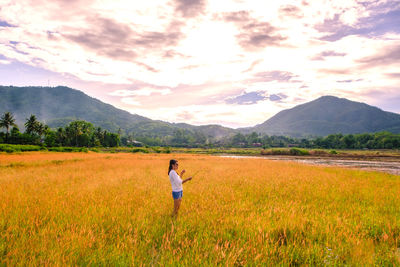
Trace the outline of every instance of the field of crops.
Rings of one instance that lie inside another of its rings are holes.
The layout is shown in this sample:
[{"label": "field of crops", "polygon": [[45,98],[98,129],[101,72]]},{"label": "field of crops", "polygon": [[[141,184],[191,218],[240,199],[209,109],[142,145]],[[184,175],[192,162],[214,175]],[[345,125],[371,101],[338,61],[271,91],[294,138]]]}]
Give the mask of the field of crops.
[{"label": "field of crops", "polygon": [[[134,154],[126,153],[112,154],[92,153],[27,152],[19,154],[0,154],[0,265],[85,265],[89,264],[114,265],[214,265],[218,264],[239,265],[281,264],[340,265],[400,265],[400,176],[382,173],[327,167],[310,166],[292,162],[272,161],[261,159],[238,159],[204,155],[180,154]],[[178,159],[180,168],[185,168],[188,176],[200,170],[193,180],[185,184],[182,204],[179,216],[175,220],[170,217],[173,206],[170,183],[167,175],[168,161],[172,158]]]}]

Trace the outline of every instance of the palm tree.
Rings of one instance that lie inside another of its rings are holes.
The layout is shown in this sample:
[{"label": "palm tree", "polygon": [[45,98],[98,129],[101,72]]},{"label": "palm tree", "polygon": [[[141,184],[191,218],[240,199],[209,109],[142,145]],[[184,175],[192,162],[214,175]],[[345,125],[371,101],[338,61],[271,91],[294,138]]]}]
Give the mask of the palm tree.
[{"label": "palm tree", "polygon": [[31,134],[35,133],[36,131],[37,126],[38,122],[35,115],[31,115],[26,121],[25,125],[26,129],[26,133]]},{"label": "palm tree", "polygon": [[9,129],[12,126],[18,126],[15,123],[15,119],[14,119],[12,114],[10,112],[6,112],[0,119],[0,128],[6,128],[6,142],[8,141]]},{"label": "palm tree", "polygon": [[39,136],[40,137],[45,133],[47,129],[46,127],[47,125],[42,124],[44,123],[38,122],[35,125],[35,129],[34,129],[35,131]]}]

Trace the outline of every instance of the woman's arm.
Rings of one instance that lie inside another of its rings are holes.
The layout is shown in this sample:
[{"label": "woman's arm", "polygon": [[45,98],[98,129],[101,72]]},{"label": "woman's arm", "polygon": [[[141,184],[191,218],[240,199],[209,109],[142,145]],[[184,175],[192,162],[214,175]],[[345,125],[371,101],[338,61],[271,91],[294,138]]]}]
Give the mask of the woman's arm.
[{"label": "woman's arm", "polygon": [[183,169],[180,175],[181,179],[186,171],[185,170],[185,169]]},{"label": "woman's arm", "polygon": [[190,180],[192,180],[192,177],[190,177],[182,181],[182,184]]}]

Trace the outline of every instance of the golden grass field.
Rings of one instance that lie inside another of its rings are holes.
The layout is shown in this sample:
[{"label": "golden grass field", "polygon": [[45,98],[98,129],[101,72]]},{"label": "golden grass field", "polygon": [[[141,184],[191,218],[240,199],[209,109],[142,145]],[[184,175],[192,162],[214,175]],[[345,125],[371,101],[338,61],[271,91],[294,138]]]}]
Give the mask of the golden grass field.
[{"label": "golden grass field", "polygon": [[[177,154],[139,154],[57,153],[31,152],[19,154],[0,154],[0,265],[213,265],[400,265],[400,176],[381,173],[338,168],[309,166],[291,162],[283,162],[260,159],[237,159],[203,155]],[[167,175],[168,161],[172,158],[178,159],[180,168],[185,168],[187,177],[196,172],[202,170],[193,180],[185,184],[182,204],[179,216],[174,221],[170,216],[173,206],[170,183]]]}]

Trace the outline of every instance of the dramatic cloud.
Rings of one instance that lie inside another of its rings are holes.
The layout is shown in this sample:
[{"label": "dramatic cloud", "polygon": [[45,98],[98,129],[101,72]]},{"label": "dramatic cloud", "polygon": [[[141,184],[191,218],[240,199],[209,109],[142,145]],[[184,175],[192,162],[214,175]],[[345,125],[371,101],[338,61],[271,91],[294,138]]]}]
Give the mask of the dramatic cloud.
[{"label": "dramatic cloud", "polygon": [[247,50],[251,50],[265,48],[269,46],[275,46],[279,45],[283,41],[288,38],[282,36],[277,28],[273,26],[268,22],[264,21],[259,21],[255,19],[250,16],[249,12],[245,11],[238,11],[224,14],[223,19],[227,22],[233,22],[239,29],[240,33],[236,35],[238,42],[243,48]]},{"label": "dramatic cloud", "polygon": [[128,111],[155,119],[198,124],[217,123],[233,127],[250,126],[262,122],[281,110],[326,95],[334,95],[377,105],[399,113],[400,107],[390,98],[399,99],[400,39],[400,2],[388,0],[340,1],[247,1],[225,0],[217,1],[195,0],[115,1],[91,0],[29,0],[25,1],[3,0],[0,9],[0,84],[11,85],[69,86]]},{"label": "dramatic cloud", "polygon": [[[333,18],[324,19],[324,22],[316,26],[317,31],[329,33],[320,39],[322,40],[331,41],[337,41],[344,37],[351,35],[359,35],[378,36],[390,32],[395,32],[400,33],[400,29],[398,26],[400,23],[400,3],[389,1],[375,1],[370,3],[366,2],[363,3],[358,7],[360,11],[365,11],[363,12],[358,12],[359,18],[353,23],[348,23],[346,17],[350,12],[347,13],[343,12],[335,14]],[[353,9],[353,14],[357,11]]]},{"label": "dramatic cloud", "polygon": [[279,45],[281,41],[285,40],[286,38],[277,33],[277,29],[269,24],[268,22],[254,22],[247,24],[242,27],[242,31],[237,37],[240,45],[247,50],[251,50],[259,48],[264,48],[268,46],[274,46]]},{"label": "dramatic cloud", "polygon": [[[135,32],[131,26],[117,22],[112,19],[95,17],[97,18],[89,19],[85,22],[88,26],[87,30],[80,31],[77,29],[73,30],[79,34],[65,34],[64,37],[73,41],[94,51],[99,55],[104,55],[115,60],[134,61],[141,49],[147,50],[156,48],[160,49],[175,45],[176,45],[181,37],[181,32],[168,29],[164,32]],[[155,69],[145,64],[140,64],[151,71],[155,71]]]}]

